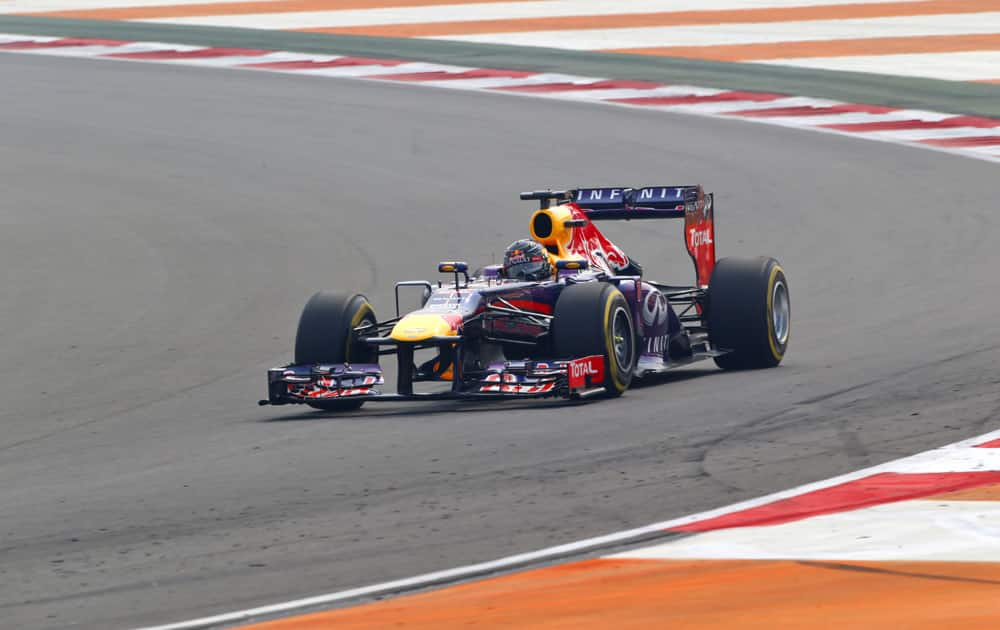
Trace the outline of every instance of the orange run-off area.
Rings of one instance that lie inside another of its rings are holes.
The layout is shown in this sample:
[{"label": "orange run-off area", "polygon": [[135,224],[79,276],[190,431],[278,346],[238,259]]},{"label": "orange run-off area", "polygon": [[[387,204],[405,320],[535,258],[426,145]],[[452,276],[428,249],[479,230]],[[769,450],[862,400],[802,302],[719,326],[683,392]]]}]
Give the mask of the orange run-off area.
[{"label": "orange run-off area", "polygon": [[[692,541],[706,540],[696,533],[625,554],[651,557],[605,557],[518,572],[382,601],[250,625],[253,630],[353,630],[391,628],[422,630],[455,628],[602,629],[656,628],[740,630],[854,628],[877,628],[995,630],[1000,627],[1000,566],[997,562],[921,560],[845,560],[832,555],[821,559],[709,559],[655,558],[657,554]],[[926,510],[927,506],[964,504],[990,509],[1000,498],[1000,484],[990,472],[953,476],[955,491],[910,494],[912,499],[882,504],[889,506],[921,506],[920,518],[929,521],[943,516]],[[790,529],[764,527],[732,527],[723,529],[743,537],[744,549],[752,549],[752,539],[743,533],[769,529],[775,537],[796,536]],[[869,537],[835,525],[828,536],[860,543]],[[972,533],[973,545],[991,545],[970,520],[963,534],[952,530],[951,537]],[[809,547],[834,549],[831,538],[815,529]],[[912,536],[900,529],[898,543],[914,550]],[[913,477],[945,487],[948,476]],[[873,511],[847,509],[839,514],[873,515]],[[925,538],[934,539],[942,533],[927,532]],[[875,528],[892,527],[873,521]],[[823,489],[811,494],[822,497]]]},{"label": "orange run-off area", "polygon": [[760,630],[779,628],[879,628],[995,630],[1000,622],[1000,568],[990,563],[901,562],[737,561],[598,559],[533,570],[364,605],[251,625],[254,630],[382,629],[499,628],[551,629],[642,628]]},{"label": "orange run-off area", "polygon": [[[1000,501],[1000,484],[992,484],[936,495],[929,500],[948,501]],[[1000,617],[998,617],[998,623],[997,627],[1000,628]]]}]

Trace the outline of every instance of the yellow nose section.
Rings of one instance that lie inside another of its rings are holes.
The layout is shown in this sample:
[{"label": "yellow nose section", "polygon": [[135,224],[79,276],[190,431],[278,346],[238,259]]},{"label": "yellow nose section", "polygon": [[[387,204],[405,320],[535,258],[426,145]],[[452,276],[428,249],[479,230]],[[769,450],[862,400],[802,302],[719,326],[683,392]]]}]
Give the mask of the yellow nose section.
[{"label": "yellow nose section", "polygon": [[458,325],[461,321],[461,315],[455,314],[410,313],[400,320],[391,331],[390,336],[394,340],[404,342],[417,342],[426,340],[433,337],[448,336],[456,336]]}]

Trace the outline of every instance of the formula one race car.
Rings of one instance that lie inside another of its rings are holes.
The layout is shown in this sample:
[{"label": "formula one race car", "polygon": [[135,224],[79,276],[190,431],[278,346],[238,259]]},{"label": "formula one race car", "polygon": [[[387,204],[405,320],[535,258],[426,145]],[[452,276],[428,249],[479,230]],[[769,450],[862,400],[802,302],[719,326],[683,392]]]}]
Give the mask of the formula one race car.
[{"label": "formula one race car", "polygon": [[[293,364],[268,370],[268,398],[259,404],[304,404],[324,410],[358,409],[366,401],[617,396],[623,393],[634,379],[711,357],[722,369],[773,368],[783,360],[789,338],[790,308],[788,285],[781,266],[772,258],[715,260],[714,197],[698,185],[637,188],[599,188],[521,193],[521,199],[541,202],[530,220],[531,240],[518,241],[505,255],[505,265],[490,265],[471,275],[465,262],[440,262],[438,271],[449,275],[447,282],[412,281],[396,283],[396,317],[380,321],[368,300],[360,294],[318,292],[308,301],[298,323]],[[601,233],[593,221],[683,218],[685,246],[694,263],[696,279],[693,285],[677,286],[644,279],[641,267]],[[396,394],[383,393],[384,376],[380,358],[396,355]],[[400,290],[420,289],[423,308],[400,315]],[[414,384],[438,381],[437,391],[415,391]],[[526,275],[517,271],[527,267],[542,274]],[[417,363],[417,351],[432,357]]]}]

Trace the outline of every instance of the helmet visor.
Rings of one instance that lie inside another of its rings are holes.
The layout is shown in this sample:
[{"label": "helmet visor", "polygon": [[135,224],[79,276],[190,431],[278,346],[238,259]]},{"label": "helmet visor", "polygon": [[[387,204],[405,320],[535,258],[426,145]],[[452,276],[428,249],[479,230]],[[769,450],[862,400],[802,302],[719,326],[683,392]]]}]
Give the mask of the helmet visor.
[{"label": "helmet visor", "polygon": [[549,264],[546,260],[539,261],[527,262],[509,265],[506,270],[506,277],[510,279],[531,280],[539,280],[546,279],[551,273]]}]

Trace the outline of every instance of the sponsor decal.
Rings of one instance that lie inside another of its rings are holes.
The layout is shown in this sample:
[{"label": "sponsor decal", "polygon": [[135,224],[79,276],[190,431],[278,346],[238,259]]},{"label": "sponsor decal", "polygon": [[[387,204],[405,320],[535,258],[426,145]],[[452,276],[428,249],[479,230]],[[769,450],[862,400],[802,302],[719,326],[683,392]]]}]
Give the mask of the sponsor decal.
[{"label": "sponsor decal", "polygon": [[651,337],[646,339],[644,354],[651,355],[664,355],[668,344],[668,335],[661,335],[659,336]]},{"label": "sponsor decal", "polygon": [[687,200],[684,205],[683,209],[686,215],[685,220],[686,226],[690,227],[691,225],[700,224],[704,221],[711,219],[711,195],[705,195],[703,189],[698,187],[695,198]]},{"label": "sponsor decal", "polygon": [[500,391],[504,393],[523,394],[532,394],[543,393],[551,390],[555,386],[554,382],[549,382],[536,385],[502,385]]},{"label": "sponsor decal", "polygon": [[[685,187],[648,187],[640,189],[634,193],[634,200],[636,203],[647,202],[667,202],[682,199]],[[677,209],[683,209],[683,206],[678,206]]]},{"label": "sponsor decal", "polygon": [[430,297],[422,310],[424,312],[455,311],[463,306],[470,307],[474,301],[478,299],[478,295],[474,292],[465,291],[461,292],[451,290],[443,290],[439,289]]},{"label": "sponsor decal", "polygon": [[687,249],[695,265],[698,285],[704,287],[708,285],[715,263],[715,251],[713,219],[714,196],[710,194],[705,194],[699,187],[697,201],[693,212],[687,212],[685,219],[685,232]]},{"label": "sponsor decal", "polygon": [[546,382],[535,385],[484,385],[480,387],[479,392],[497,392],[513,394],[535,394],[549,392],[554,388],[555,382]]},{"label": "sponsor decal", "polygon": [[598,386],[604,381],[604,357],[596,355],[570,361],[567,365],[568,376],[569,385],[570,389],[579,389],[591,386]]},{"label": "sponsor decal", "polygon": [[641,317],[644,325],[648,327],[657,327],[663,324],[667,318],[668,307],[667,300],[662,293],[652,288],[642,302]]},{"label": "sponsor decal", "polygon": [[356,396],[373,395],[379,393],[372,386],[384,382],[381,376],[369,374],[362,376],[342,377],[338,386],[337,376],[320,376],[303,384],[299,378],[289,383],[286,376],[286,391],[290,396],[302,399],[326,399]]},{"label": "sponsor decal", "polygon": [[577,192],[576,202],[581,203],[595,202],[608,203],[623,203],[624,188],[603,188],[601,189],[579,189]]},{"label": "sponsor decal", "polygon": [[[587,260],[591,268],[597,270],[602,270],[612,273],[622,270],[628,266],[628,259],[624,252],[609,240],[608,240],[593,224],[589,224],[573,230],[571,240],[566,247],[568,253],[577,258]],[[572,207],[572,219],[586,219],[587,215],[578,208]]]},{"label": "sponsor decal", "polygon": [[340,389],[330,389],[315,387],[309,390],[295,391],[290,390],[289,393],[301,398],[312,399],[322,399],[337,398],[367,395],[374,393],[372,389],[367,387]]},{"label": "sponsor decal", "polygon": [[519,264],[523,263],[528,262],[528,258],[524,251],[519,249],[515,249],[508,254],[507,259],[507,263],[510,265]]},{"label": "sponsor decal", "polygon": [[456,313],[450,313],[448,314],[442,314],[441,318],[448,322],[450,326],[453,331],[458,329],[461,324],[463,319],[461,315]]},{"label": "sponsor decal", "polygon": [[713,244],[711,232],[709,229],[698,230],[698,229],[693,228],[689,230],[689,235],[691,247],[698,247],[709,244]]}]

